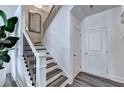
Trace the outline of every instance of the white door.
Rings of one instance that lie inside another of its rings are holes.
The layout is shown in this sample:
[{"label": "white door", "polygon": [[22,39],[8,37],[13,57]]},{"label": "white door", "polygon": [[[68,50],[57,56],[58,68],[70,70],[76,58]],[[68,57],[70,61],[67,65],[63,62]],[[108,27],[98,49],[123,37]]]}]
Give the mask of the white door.
[{"label": "white door", "polygon": [[81,40],[80,36],[80,32],[79,28],[73,26],[73,72],[74,78],[80,71],[80,61],[81,57],[80,54],[81,56],[80,49],[80,40]]},{"label": "white door", "polygon": [[107,53],[106,40],[107,36],[106,32],[107,33],[105,28],[101,27],[102,28],[91,29],[87,29],[86,32],[86,49],[85,54],[86,62],[85,66],[86,64],[86,72],[96,75],[103,77],[107,77],[107,60],[106,62]]}]

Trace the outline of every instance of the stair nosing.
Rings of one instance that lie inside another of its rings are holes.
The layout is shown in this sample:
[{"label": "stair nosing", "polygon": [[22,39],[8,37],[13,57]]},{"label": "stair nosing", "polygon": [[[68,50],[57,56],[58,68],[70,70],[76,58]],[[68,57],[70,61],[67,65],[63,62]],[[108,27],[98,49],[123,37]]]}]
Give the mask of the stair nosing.
[{"label": "stair nosing", "polygon": [[50,74],[48,77],[48,74],[52,72],[52,71],[48,72],[46,76],[46,80],[48,80],[61,72],[62,72],[62,70],[57,68],[57,69],[53,70],[53,72],[56,70],[57,70],[55,74]]},{"label": "stair nosing", "polygon": [[[46,68],[48,69],[57,65],[57,63],[51,62],[52,63],[48,63]],[[49,65],[51,64],[54,64],[50,66]],[[48,66],[49,66],[49,67],[48,67]]]},{"label": "stair nosing", "polygon": [[46,48],[36,48],[36,50],[46,50]]},{"label": "stair nosing", "polygon": [[[62,83],[63,84],[67,79],[68,78],[63,75],[62,75],[60,76],[49,84],[48,83],[47,87],[57,87],[61,86]],[[58,82],[59,85],[57,86],[50,86],[53,82],[62,77],[63,77],[65,78],[63,79],[62,80],[60,84]]]},{"label": "stair nosing", "polygon": [[48,60],[52,60],[54,58],[50,57],[48,57],[46,58],[47,62]]}]

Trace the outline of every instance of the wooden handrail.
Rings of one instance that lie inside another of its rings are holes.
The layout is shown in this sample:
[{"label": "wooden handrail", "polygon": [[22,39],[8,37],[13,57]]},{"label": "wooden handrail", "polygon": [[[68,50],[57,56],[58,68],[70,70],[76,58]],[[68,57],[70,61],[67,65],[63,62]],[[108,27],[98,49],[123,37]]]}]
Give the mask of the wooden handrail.
[{"label": "wooden handrail", "polygon": [[23,33],[29,44],[31,48],[34,53],[35,56],[37,57],[42,56],[46,56],[44,52],[40,52],[40,53],[36,50],[33,44],[26,31],[23,31]]},{"label": "wooden handrail", "polygon": [[27,31],[23,31],[23,33],[30,46],[35,56],[37,56],[37,52],[38,53],[35,48],[31,40],[26,32]]},{"label": "wooden handrail", "polygon": [[44,22],[46,22],[46,19],[47,21],[50,15],[53,10],[53,7],[54,9],[55,5],[53,5],[47,17]]},{"label": "wooden handrail", "polygon": [[57,14],[59,10],[61,7],[61,5],[53,5],[53,6],[50,11],[45,21],[44,22],[43,26],[43,30],[46,31],[53,20]]}]

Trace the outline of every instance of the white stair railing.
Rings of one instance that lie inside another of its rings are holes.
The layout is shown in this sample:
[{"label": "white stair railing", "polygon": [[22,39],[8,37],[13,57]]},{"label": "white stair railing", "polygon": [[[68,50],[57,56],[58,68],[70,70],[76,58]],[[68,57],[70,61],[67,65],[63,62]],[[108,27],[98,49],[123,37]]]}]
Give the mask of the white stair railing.
[{"label": "white stair railing", "polygon": [[25,62],[22,56],[23,61],[22,59],[23,62],[21,64],[23,72],[24,77],[25,75],[25,80],[28,88],[29,87],[34,87],[32,85],[32,81],[30,80],[30,76],[28,75],[29,73],[27,70]]},{"label": "white stair railing", "polygon": [[[38,53],[40,52],[36,52],[38,51],[36,50],[34,45],[33,44],[26,31],[23,31],[23,54],[25,58],[26,62],[28,62],[27,65],[29,71],[32,78],[30,79],[33,80],[34,86],[39,87],[46,87],[46,53],[42,52]],[[34,56],[31,58],[29,57],[28,59],[27,55],[29,55],[27,54],[32,55]],[[32,67],[31,62],[31,60],[34,60],[33,67]],[[35,68],[33,69],[35,71],[32,71],[32,69],[30,68]]]}]

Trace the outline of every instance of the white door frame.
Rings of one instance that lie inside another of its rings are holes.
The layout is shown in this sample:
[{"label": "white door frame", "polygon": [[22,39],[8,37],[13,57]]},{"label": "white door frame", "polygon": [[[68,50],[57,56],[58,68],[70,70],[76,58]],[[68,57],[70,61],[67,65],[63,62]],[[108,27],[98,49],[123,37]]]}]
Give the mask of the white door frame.
[{"label": "white door frame", "polygon": [[[72,79],[73,80],[75,78],[73,72],[73,62],[74,64],[73,57],[73,26],[76,27],[81,31],[80,25],[80,21],[76,18],[78,17],[75,17],[71,12],[70,17],[70,54],[69,52],[70,60],[70,76]],[[80,32],[80,34],[81,34],[81,33]],[[81,40],[81,39],[80,38],[80,40]],[[81,60],[80,61],[81,63]],[[80,69],[80,71],[81,71],[81,70]]]},{"label": "white door frame", "polygon": [[[84,31],[92,29],[92,30],[95,30],[95,29],[106,29],[106,65],[107,67],[106,68],[107,68],[107,75],[104,78],[108,78],[109,73],[108,73],[108,39],[107,38],[108,38],[107,34],[108,32],[107,31],[109,31],[107,30],[107,26],[95,26],[95,27],[88,27],[88,28],[84,29]],[[87,44],[85,43],[86,42],[86,37],[85,37],[85,41],[84,44]],[[84,72],[88,73],[84,68]],[[85,48],[84,50],[86,51],[87,50],[86,47]],[[86,62],[86,57],[84,57]],[[83,33],[86,34],[86,32]],[[92,73],[89,73],[89,74],[92,74]],[[86,35],[83,35],[86,36]],[[85,45],[86,46],[86,45]],[[84,55],[85,56],[85,55]]]},{"label": "white door frame", "polygon": [[[80,71],[81,67],[80,69],[81,63],[81,30],[80,29],[75,27],[76,26],[72,26],[72,34],[73,32],[74,34],[74,30],[73,29],[76,29],[76,32],[80,34],[80,46],[77,47],[80,48],[80,54],[75,56],[80,56],[79,63],[79,69],[80,67],[79,72],[75,73],[74,72],[74,67],[75,69],[74,64],[74,57],[75,57],[73,53],[74,49],[74,46],[72,50],[73,60],[72,58],[73,62],[72,66],[73,70],[72,68],[73,72],[73,77],[76,77],[77,75],[81,70]],[[73,42],[74,36],[74,35],[73,33],[73,38],[72,40]],[[78,42],[78,41],[77,40],[77,42]],[[72,45],[73,47],[73,44]]]}]

